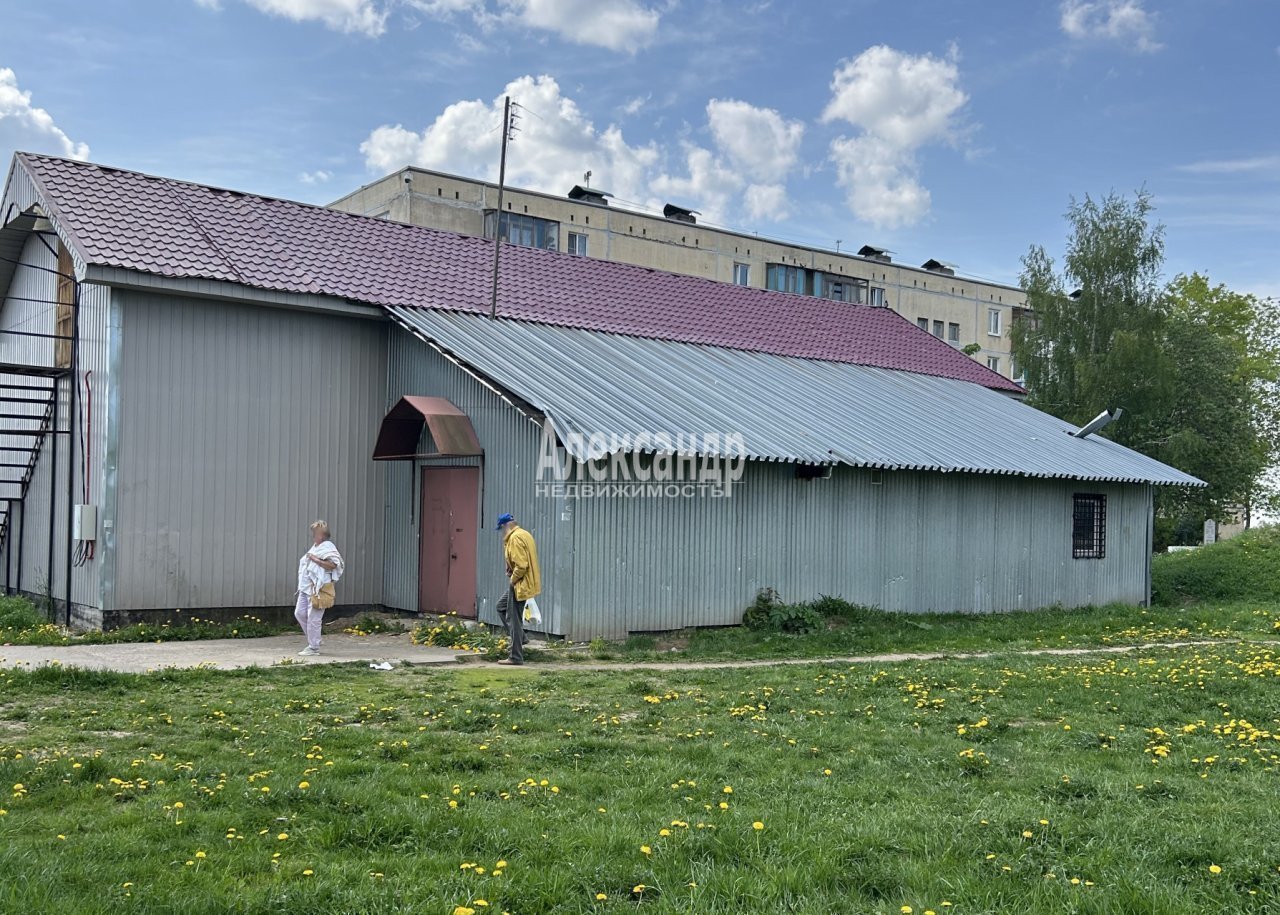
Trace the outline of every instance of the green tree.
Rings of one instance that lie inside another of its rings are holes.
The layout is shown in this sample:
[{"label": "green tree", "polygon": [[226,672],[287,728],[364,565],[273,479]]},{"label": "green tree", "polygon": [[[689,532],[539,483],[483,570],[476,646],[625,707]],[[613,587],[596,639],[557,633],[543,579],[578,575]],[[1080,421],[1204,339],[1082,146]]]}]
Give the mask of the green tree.
[{"label": "green tree", "polygon": [[1142,190],[1132,198],[1115,195],[1072,202],[1066,216],[1070,229],[1061,273],[1043,247],[1033,246],[1023,260],[1022,280],[1032,315],[1012,328],[1014,356],[1025,371],[1031,404],[1079,426],[1105,409],[1123,407],[1126,415],[1103,433],[1119,442],[1199,477],[1210,485],[1204,490],[1161,489],[1156,499],[1160,533],[1168,539],[1179,526],[1190,535],[1204,518],[1222,519],[1273,499],[1265,477],[1280,444],[1280,348],[1280,323],[1274,303],[1214,286],[1198,273],[1163,283],[1163,227],[1153,222],[1151,196]]}]

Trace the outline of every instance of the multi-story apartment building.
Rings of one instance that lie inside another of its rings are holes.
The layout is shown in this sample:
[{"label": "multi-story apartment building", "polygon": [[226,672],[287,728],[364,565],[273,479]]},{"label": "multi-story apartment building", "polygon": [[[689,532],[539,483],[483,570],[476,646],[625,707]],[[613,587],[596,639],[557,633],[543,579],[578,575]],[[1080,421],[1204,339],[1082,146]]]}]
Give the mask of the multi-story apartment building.
[{"label": "multi-story apartment building", "polygon": [[668,203],[661,215],[610,205],[610,194],[589,186],[574,186],[565,197],[506,187],[499,220],[496,184],[410,167],[373,182],[331,204],[339,210],[490,238],[499,230],[507,242],[562,251],[569,254],[618,261],[730,283],[890,308],[958,348],[969,348],[973,357],[1008,378],[1019,379],[1019,371],[1012,358],[1009,330],[1025,308],[1025,295],[1016,287],[960,276],[953,265],[933,258],[918,267],[895,262],[892,252],[867,244],[854,253],[806,246],[698,223],[698,212]]}]

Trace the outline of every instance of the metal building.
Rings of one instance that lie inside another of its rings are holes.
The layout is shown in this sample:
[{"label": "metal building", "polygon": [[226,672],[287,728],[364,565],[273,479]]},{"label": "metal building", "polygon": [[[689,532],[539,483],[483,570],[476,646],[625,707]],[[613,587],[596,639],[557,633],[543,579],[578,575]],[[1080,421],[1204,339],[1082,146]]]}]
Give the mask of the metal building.
[{"label": "metal building", "polygon": [[509,510],[537,537],[543,568],[545,629],[577,639],[735,622],[760,587],[796,600],[829,593],[887,609],[988,611],[1148,599],[1153,485],[1200,485],[1198,480],[1023,405],[1019,387],[888,310],[757,290],[544,251],[503,247],[497,319],[489,318],[493,242],[61,159],[19,153],[10,170],[0,217],[0,396],[10,395],[0,446],[31,449],[0,477],[0,555],[7,589],[47,596],[81,625],[112,625],[173,610],[219,612],[288,607],[308,521],[324,516],[348,560],[340,604],[474,615],[490,623],[503,583],[496,514]]}]

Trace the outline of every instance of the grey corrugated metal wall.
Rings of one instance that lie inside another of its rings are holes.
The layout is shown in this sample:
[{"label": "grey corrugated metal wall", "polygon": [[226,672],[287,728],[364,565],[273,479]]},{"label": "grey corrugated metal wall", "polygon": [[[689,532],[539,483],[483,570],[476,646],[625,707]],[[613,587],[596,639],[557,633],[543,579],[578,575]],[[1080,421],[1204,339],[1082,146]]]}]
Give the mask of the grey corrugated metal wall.
[{"label": "grey corrugated metal wall", "polygon": [[[885,471],[876,486],[870,470],[836,466],[831,479],[796,480],[792,465],[752,463],[728,499],[604,498],[581,500],[576,506],[572,637],[619,636],[628,632],[735,623],[760,588],[773,587],[788,601],[828,594],[893,611],[989,611],[1147,600],[1151,490],[1148,486],[1029,479],[1005,476]],[[1106,559],[1078,561],[1071,556],[1072,493],[1095,492],[1108,495]]]},{"label": "grey corrugated metal wall", "polygon": [[[537,539],[545,599],[540,599],[546,631],[561,633],[568,629],[568,592],[559,586],[557,549],[568,543],[568,538],[558,538],[558,501],[536,493],[536,463],[542,427],[455,362],[399,328],[392,329],[390,343],[387,410],[403,395],[425,395],[445,397],[470,417],[484,452],[477,578],[480,619],[492,623],[500,622],[494,608],[504,583],[500,535],[492,530],[497,514],[510,510]],[[411,498],[421,498],[417,486],[410,486],[422,463],[392,462],[388,468],[385,546],[386,564],[385,603],[396,608],[418,610],[418,508],[410,512]],[[431,462],[433,467],[476,462],[473,458]]]},{"label": "grey corrugated metal wall", "polygon": [[[90,503],[99,503],[103,490],[103,463],[110,380],[108,376],[111,294],[104,286],[80,285],[78,408],[75,475],[77,503],[84,499],[84,446],[90,450],[88,485]],[[57,600],[64,599],[66,577],[68,436],[62,436],[59,442],[54,529],[55,542],[52,575],[48,567],[48,539],[50,511],[51,438],[47,437],[23,506],[15,509],[13,532],[4,550],[16,550],[19,513],[26,511],[21,556],[23,591],[39,595],[50,593]],[[26,243],[22,258],[24,265],[17,268],[0,312],[0,327],[51,334],[55,332],[56,276],[39,268],[56,269],[57,257],[39,237],[33,235]],[[101,608],[101,570],[104,557],[100,549],[93,561],[73,570],[72,602],[91,611],[76,614],[79,621],[93,624],[101,619],[94,611]],[[0,334],[0,362],[53,366],[54,340]],[[59,383],[59,427],[69,428],[68,379]],[[43,415],[43,409],[36,405],[4,404],[0,412]],[[13,375],[5,379],[14,383],[45,383]],[[12,584],[16,584],[18,559],[16,551],[12,558],[14,572]],[[13,439],[4,444],[31,444],[31,438]],[[86,372],[93,402],[90,409],[85,386]],[[5,495],[16,494],[17,487],[5,487]],[[48,243],[56,249],[57,240],[49,236]],[[21,456],[9,455],[6,460],[22,460]],[[35,422],[21,424],[33,428]]]},{"label": "grey corrugated metal wall", "polygon": [[[543,605],[552,609],[548,631],[578,639],[737,622],[759,588],[772,587],[789,601],[829,594],[894,611],[989,611],[1147,599],[1151,489],[1146,485],[1031,479],[1002,475],[884,471],[874,485],[871,470],[837,466],[830,479],[797,480],[792,464],[752,462],[728,498],[599,497],[565,501],[538,494],[535,481],[541,429],[498,393],[432,347],[395,328],[391,333],[388,406],[404,394],[445,396],[471,417],[484,450],[484,525],[499,511],[511,510],[537,535],[545,578]],[[410,516],[410,465],[396,463],[388,473],[386,603],[416,610],[418,577],[417,528]],[[1102,561],[1071,558],[1072,493],[1094,492],[1107,494],[1107,556]],[[478,574],[483,620],[497,622],[491,608],[502,587],[499,542],[481,530]]]},{"label": "grey corrugated metal wall", "polygon": [[348,568],[339,589],[339,604],[382,603],[383,470],[368,460],[384,409],[387,325],[381,322],[118,290],[122,319],[117,497],[115,607],[124,609],[231,608],[293,604],[297,561],[308,543],[307,524],[319,516],[330,522]]}]

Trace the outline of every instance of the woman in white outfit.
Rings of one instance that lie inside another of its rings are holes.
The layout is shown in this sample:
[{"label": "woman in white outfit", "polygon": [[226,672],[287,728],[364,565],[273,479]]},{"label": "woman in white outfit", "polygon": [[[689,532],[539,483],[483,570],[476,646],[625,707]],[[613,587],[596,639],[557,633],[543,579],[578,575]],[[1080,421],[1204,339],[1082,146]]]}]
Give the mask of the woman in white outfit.
[{"label": "woman in white outfit", "polygon": [[309,643],[299,654],[303,656],[319,655],[324,610],[322,606],[313,606],[314,602],[331,607],[334,594],[333,584],[341,578],[344,570],[343,560],[335,545],[330,540],[330,529],[325,521],[319,520],[310,525],[313,541],[313,547],[300,558],[298,569],[298,588],[295,615]]}]

